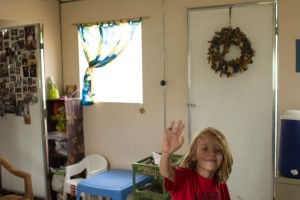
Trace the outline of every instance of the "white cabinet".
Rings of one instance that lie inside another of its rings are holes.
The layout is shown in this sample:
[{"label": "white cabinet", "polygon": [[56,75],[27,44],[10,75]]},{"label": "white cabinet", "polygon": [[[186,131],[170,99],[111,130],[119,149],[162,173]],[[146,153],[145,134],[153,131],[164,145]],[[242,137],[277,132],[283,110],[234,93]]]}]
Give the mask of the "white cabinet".
[{"label": "white cabinet", "polygon": [[286,177],[281,176],[277,176],[276,178],[275,176],[275,200],[299,200],[300,198],[300,179],[294,179]]}]

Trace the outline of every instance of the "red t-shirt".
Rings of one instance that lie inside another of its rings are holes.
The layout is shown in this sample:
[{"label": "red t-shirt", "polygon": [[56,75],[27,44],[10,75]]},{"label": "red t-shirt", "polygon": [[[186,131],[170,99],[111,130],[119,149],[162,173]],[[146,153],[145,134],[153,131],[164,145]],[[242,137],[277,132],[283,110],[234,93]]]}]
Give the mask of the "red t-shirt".
[{"label": "red t-shirt", "polygon": [[172,196],[172,200],[230,200],[230,195],[226,183],[220,183],[212,179],[208,179],[203,177],[195,171],[187,168],[177,167],[179,168],[175,168],[175,181],[173,182],[166,178],[165,177],[165,182],[164,186],[167,191],[169,191]]}]

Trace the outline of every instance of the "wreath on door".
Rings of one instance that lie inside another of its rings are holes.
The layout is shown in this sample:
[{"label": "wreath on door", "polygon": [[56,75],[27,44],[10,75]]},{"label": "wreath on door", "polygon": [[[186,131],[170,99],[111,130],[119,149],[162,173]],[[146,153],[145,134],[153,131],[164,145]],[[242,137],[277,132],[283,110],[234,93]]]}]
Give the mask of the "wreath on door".
[{"label": "wreath on door", "polygon": [[[234,76],[235,74],[243,72],[248,69],[248,65],[253,63],[254,50],[252,49],[250,40],[246,36],[240,29],[239,27],[233,29],[230,25],[229,27],[223,27],[220,32],[215,32],[215,34],[209,42],[211,44],[208,50],[208,61],[211,65],[211,69],[213,69],[216,73],[220,72],[220,78],[224,75],[228,77]],[[235,45],[235,46],[239,47],[241,53],[239,57],[235,59],[227,60],[225,58],[226,53],[228,53],[231,45]]]}]

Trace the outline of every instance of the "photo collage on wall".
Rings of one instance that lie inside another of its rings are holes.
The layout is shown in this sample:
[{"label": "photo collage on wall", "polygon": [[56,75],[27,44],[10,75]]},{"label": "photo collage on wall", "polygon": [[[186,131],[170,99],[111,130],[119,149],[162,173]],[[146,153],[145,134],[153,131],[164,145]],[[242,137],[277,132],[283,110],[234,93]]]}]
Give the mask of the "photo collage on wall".
[{"label": "photo collage on wall", "polygon": [[5,113],[13,113],[24,118],[26,124],[30,124],[30,116],[28,106],[29,104],[38,103],[38,66],[37,59],[38,55],[37,48],[38,37],[36,35],[38,27],[34,25],[29,25],[27,26],[12,28],[8,28],[0,30],[0,103],[1,101],[0,112],[1,116]]}]

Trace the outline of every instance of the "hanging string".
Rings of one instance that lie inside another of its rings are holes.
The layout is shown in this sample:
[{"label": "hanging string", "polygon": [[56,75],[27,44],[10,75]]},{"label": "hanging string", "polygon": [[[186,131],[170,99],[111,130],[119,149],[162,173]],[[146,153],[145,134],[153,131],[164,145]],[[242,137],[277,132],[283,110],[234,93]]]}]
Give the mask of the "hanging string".
[{"label": "hanging string", "polygon": [[232,7],[229,7],[229,27],[231,27],[231,17],[232,11]]}]

